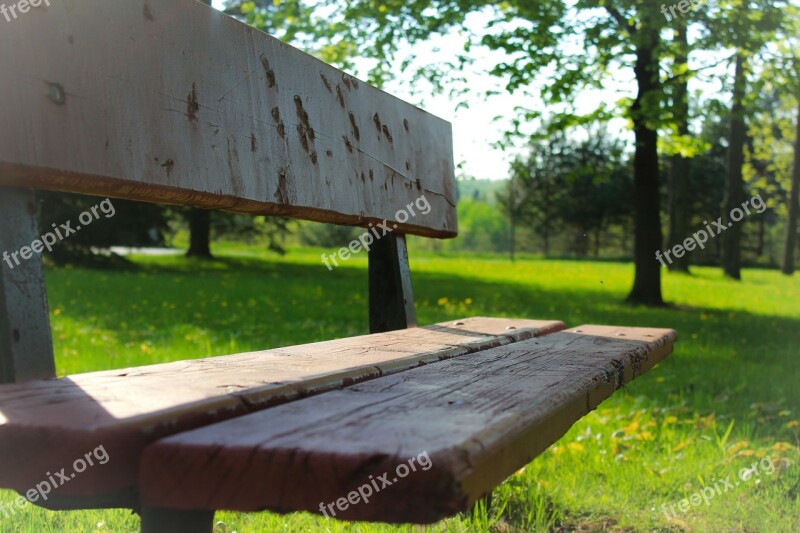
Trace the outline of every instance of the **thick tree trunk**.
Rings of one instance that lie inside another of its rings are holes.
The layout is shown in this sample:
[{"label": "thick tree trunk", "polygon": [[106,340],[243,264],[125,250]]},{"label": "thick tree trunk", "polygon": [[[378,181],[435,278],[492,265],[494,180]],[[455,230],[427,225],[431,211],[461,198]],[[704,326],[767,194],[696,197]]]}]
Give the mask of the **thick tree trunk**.
[{"label": "thick tree trunk", "polygon": [[[691,221],[690,200],[688,196],[688,190],[690,175],[690,160],[680,155],[671,157],[670,181],[669,186],[669,231],[667,248],[684,241],[691,231],[689,225]],[[689,117],[688,80],[684,75],[676,84],[674,93],[673,112],[678,134],[684,136],[688,135],[689,131],[688,121]],[[688,60],[688,46],[687,29],[685,18],[675,22],[679,25],[675,32],[678,49],[675,60],[676,71],[680,72],[685,68]],[[672,271],[689,272],[689,254],[685,254],[680,258],[674,257],[668,268]]]},{"label": "thick tree trunk", "polygon": [[658,29],[644,25],[639,30],[648,34],[639,36],[635,71],[638,88],[638,95],[631,108],[636,144],[634,160],[634,189],[633,193],[635,229],[634,244],[635,279],[628,301],[653,306],[663,305],[661,286],[661,267],[655,256],[663,242],[660,216],[658,140],[657,132],[651,125],[650,119],[655,110],[660,92],[658,48],[660,39]]},{"label": "thick tree trunk", "polygon": [[196,208],[191,208],[187,215],[190,228],[190,246],[186,256],[192,257],[211,258],[210,243],[210,218],[211,212],[207,210]]},{"label": "thick tree trunk", "polygon": [[746,138],[746,128],[744,114],[744,105],[746,78],[746,66],[744,56],[739,52],[736,57],[736,61],[730,131],[726,192],[722,207],[723,211],[722,215],[723,223],[727,228],[722,235],[722,265],[726,276],[735,280],[741,280],[741,253],[742,225],[730,219],[730,214],[733,209],[740,208],[745,199],[745,195],[743,177],[744,149]]},{"label": "thick tree trunk", "polygon": [[789,202],[788,211],[787,233],[786,237],[784,257],[782,268],[783,274],[792,275],[794,272],[794,261],[797,248],[797,242],[798,220],[800,216],[800,105],[798,105],[797,131],[794,150],[794,165],[792,183]]}]

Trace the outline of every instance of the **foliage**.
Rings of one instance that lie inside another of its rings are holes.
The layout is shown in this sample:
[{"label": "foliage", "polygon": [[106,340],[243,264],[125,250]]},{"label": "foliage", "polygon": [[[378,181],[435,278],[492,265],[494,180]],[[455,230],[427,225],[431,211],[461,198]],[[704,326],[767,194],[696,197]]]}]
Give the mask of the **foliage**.
[{"label": "foliage", "polygon": [[[532,102],[544,102],[552,107],[551,127],[556,130],[618,115],[627,115],[629,102],[616,110],[602,104],[588,113],[578,111],[576,97],[582,89],[600,88],[622,69],[634,67],[636,50],[646,37],[642,28],[651,26],[656,29],[663,27],[665,21],[656,7],[630,1],[582,0],[576,2],[511,0],[499,3],[480,0],[388,0],[377,2],[370,0],[327,0],[327,5],[349,25],[345,36],[357,46],[357,55],[376,59],[378,68],[370,73],[372,82],[384,83],[391,77],[389,65],[398,60],[401,49],[405,55],[397,71],[403,71],[418,58],[408,54],[406,46],[455,32],[464,39],[464,52],[448,63],[420,67],[415,75],[427,78],[439,91],[452,87],[454,81],[466,82],[460,75],[465,65],[471,63],[479,48],[504,52],[504,58],[488,73],[504,80],[508,92],[522,91]],[[520,134],[523,126],[541,117],[540,112],[521,104],[512,134]],[[651,95],[645,105],[649,120],[659,120],[659,100]],[[471,30],[470,16],[474,14],[489,20],[487,27],[479,32]],[[550,78],[547,84],[537,84],[544,73]]]},{"label": "foliage", "polygon": [[328,10],[322,9],[322,1],[286,0],[224,0],[225,12],[285,42],[290,43],[327,63],[348,69],[354,68],[352,61],[356,51],[354,46],[347,38],[348,27],[341,21],[333,21]]},{"label": "foliage", "polygon": [[508,249],[508,225],[496,207],[487,203],[466,198],[459,201],[457,208],[458,212],[459,228],[458,249],[484,253],[503,252]]},{"label": "foliage", "polygon": [[[504,194],[504,198],[517,197],[518,213],[521,223],[528,226],[542,237],[546,254],[549,249],[549,240],[563,224],[575,230],[578,255],[588,254],[586,234],[595,233],[599,248],[599,234],[611,224],[627,223],[631,213],[631,179],[630,164],[622,142],[610,136],[607,130],[601,128],[555,133],[548,138],[534,141],[526,158],[519,158],[512,164],[512,177]],[[575,138],[583,133],[583,140]],[[509,200],[500,203],[509,206]]]},{"label": "foliage", "polygon": [[358,228],[328,224],[310,223],[301,223],[301,228],[298,235],[301,244],[309,246],[313,246],[329,248],[336,248],[345,247],[356,238],[360,233],[365,231]]},{"label": "foliage", "polygon": [[[83,262],[104,264],[103,259],[93,257],[92,248],[109,248],[113,246],[126,246],[141,247],[162,245],[168,228],[168,214],[164,206],[116,199],[110,199],[114,209],[114,215],[108,218],[104,215],[98,220],[57,243],[49,255],[56,263]],[[37,198],[39,202],[39,227],[43,233],[51,230],[53,223],[57,227],[70,221],[73,229],[79,225],[78,218],[82,213],[105,199],[103,198],[56,192],[37,191]]]},{"label": "foliage", "polygon": [[215,211],[212,215],[211,225],[215,239],[237,240],[247,243],[265,242],[268,249],[279,254],[285,254],[284,244],[287,237],[291,232],[289,225],[292,220],[282,217],[258,217],[250,215],[237,214]]}]

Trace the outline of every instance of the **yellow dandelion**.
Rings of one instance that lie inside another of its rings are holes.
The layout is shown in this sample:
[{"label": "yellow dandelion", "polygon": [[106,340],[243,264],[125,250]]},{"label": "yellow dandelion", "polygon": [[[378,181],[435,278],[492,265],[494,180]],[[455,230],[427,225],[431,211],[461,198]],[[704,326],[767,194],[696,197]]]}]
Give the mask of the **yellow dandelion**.
[{"label": "yellow dandelion", "polygon": [[672,452],[677,452],[684,449],[685,448],[689,445],[689,441],[681,441],[678,445],[673,448]]},{"label": "yellow dandelion", "polygon": [[732,454],[735,454],[741,450],[745,448],[749,447],[749,442],[745,441],[741,441],[731,446],[728,452]]},{"label": "yellow dandelion", "polygon": [[789,443],[785,442],[778,442],[770,448],[779,452],[784,452],[793,451],[795,448],[795,446]]},{"label": "yellow dandelion", "polygon": [[583,452],[585,448],[582,444],[576,442],[572,442],[567,445],[570,450],[578,452]]}]

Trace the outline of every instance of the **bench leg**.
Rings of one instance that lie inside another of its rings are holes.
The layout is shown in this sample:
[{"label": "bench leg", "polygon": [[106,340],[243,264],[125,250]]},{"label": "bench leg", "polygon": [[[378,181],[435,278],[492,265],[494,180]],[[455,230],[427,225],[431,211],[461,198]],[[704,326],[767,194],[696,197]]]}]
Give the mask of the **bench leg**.
[{"label": "bench leg", "polygon": [[212,533],[214,525],[214,511],[190,511],[149,507],[145,507],[140,510],[141,522],[141,533]]},{"label": "bench leg", "polygon": [[416,327],[416,319],[405,235],[388,235],[377,241],[369,252],[369,299],[370,333],[379,333]]},{"label": "bench leg", "polygon": [[[55,370],[42,258],[40,254],[30,252],[31,243],[40,239],[40,232],[37,226],[37,214],[36,198],[33,191],[0,187],[0,296],[0,384],[52,378],[55,374]],[[21,254],[21,250],[26,252],[27,260]]]}]

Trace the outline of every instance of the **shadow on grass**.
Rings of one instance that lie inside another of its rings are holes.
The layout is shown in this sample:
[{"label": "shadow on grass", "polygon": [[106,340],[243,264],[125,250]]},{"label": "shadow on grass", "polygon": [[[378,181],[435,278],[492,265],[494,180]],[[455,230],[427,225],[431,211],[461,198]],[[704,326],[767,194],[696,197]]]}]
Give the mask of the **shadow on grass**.
[{"label": "shadow on grass", "polygon": [[[217,339],[236,338],[237,351],[249,351],[368,333],[367,269],[358,265],[328,271],[324,266],[278,262],[255,258],[223,258],[208,260],[178,258],[142,264],[132,263],[111,271],[55,270],[47,274],[57,281],[51,284],[51,306],[64,308],[64,316],[88,327],[114,331],[120,343],[139,343],[143,337],[161,341],[186,329],[200,329]],[[474,316],[488,316],[562,320],[570,326],[598,324],[672,328],[678,331],[679,339],[675,353],[654,372],[631,385],[630,392],[645,395],[651,402],[683,402],[693,408],[753,417],[752,401],[800,405],[800,392],[787,368],[796,368],[796,346],[800,344],[798,321],[783,317],[707,308],[650,308],[627,305],[620,294],[602,288],[557,289],[506,282],[490,282],[474,277],[423,272],[414,274],[414,288],[420,325]],[[183,353],[167,360],[186,359]]]}]

